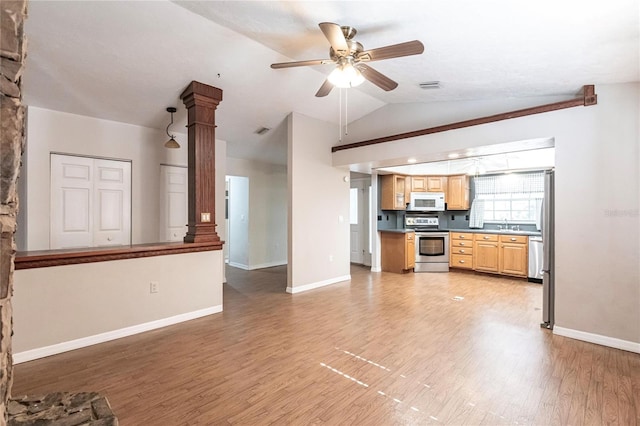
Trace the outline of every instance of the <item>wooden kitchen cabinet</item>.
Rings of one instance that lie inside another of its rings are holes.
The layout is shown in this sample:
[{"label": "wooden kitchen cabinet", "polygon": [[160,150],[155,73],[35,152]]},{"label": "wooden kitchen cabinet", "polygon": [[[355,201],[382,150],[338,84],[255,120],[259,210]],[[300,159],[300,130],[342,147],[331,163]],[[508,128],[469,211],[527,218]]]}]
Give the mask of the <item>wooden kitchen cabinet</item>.
[{"label": "wooden kitchen cabinet", "polygon": [[469,175],[455,175],[453,176],[449,176],[447,180],[447,187],[446,196],[447,210],[468,210],[470,205],[469,196]]},{"label": "wooden kitchen cabinet", "polygon": [[498,273],[499,271],[499,246],[498,235],[492,234],[474,234],[473,255],[473,269],[478,271]]},{"label": "wooden kitchen cabinet", "polygon": [[447,192],[447,184],[448,178],[445,176],[426,176],[426,182],[427,192]]},{"label": "wooden kitchen cabinet", "polygon": [[473,233],[450,232],[450,267],[465,269],[473,269]]},{"label": "wooden kitchen cabinet", "polygon": [[427,177],[425,176],[412,176],[411,179],[411,192],[427,192]]},{"label": "wooden kitchen cabinet", "polygon": [[381,189],[381,199],[380,206],[382,210],[406,210],[406,205],[409,201],[409,195],[411,184],[411,177],[400,175],[380,175]]},{"label": "wooden kitchen cabinet", "polygon": [[405,232],[407,233],[388,231],[380,231],[381,245],[381,265],[382,271],[398,273],[402,273],[411,272],[415,266],[415,232]]},{"label": "wooden kitchen cabinet", "polygon": [[526,236],[500,235],[499,264],[499,272],[502,274],[523,277],[527,277],[528,273],[528,237]]}]

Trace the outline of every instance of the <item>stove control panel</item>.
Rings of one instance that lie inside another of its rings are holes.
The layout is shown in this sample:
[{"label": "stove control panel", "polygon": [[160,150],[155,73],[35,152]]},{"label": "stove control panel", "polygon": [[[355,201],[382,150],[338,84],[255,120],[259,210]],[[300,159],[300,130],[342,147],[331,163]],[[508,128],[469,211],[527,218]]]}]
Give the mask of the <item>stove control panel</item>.
[{"label": "stove control panel", "polygon": [[425,217],[405,216],[405,227],[438,227],[439,222],[437,217]]}]

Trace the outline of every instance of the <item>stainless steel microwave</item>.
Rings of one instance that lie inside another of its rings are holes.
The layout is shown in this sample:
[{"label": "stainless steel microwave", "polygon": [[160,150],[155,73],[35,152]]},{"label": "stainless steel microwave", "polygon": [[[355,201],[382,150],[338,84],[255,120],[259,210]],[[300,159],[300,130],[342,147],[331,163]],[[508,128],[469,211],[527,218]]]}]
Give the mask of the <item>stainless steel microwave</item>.
[{"label": "stainless steel microwave", "polygon": [[416,211],[445,211],[445,195],[441,192],[411,192],[410,197],[410,203],[409,210]]}]

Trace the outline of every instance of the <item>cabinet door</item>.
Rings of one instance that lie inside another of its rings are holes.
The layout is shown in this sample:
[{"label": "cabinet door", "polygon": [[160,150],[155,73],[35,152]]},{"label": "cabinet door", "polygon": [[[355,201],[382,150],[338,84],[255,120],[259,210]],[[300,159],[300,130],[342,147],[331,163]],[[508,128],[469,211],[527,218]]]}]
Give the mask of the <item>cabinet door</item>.
[{"label": "cabinet door", "polygon": [[415,267],[415,234],[411,233],[406,234],[405,255],[405,269],[411,269]]},{"label": "cabinet door", "polygon": [[528,270],[528,261],[527,244],[507,243],[502,243],[500,249],[500,273],[517,276],[526,277]]},{"label": "cabinet door", "polygon": [[447,179],[446,177],[436,176],[428,176],[427,179],[427,192],[445,192],[445,187]]},{"label": "cabinet door", "polygon": [[427,190],[427,177],[423,176],[412,176],[411,179],[411,192],[426,192]]},{"label": "cabinet door", "polygon": [[406,210],[406,204],[409,200],[410,185],[411,185],[409,177],[396,175],[394,179],[395,201],[394,210]]},{"label": "cabinet door", "polygon": [[473,248],[473,268],[474,270],[499,273],[499,262],[498,243],[496,242],[475,241]]},{"label": "cabinet door", "polygon": [[469,177],[466,175],[458,175],[448,177],[447,208],[449,210],[465,210],[469,209]]}]

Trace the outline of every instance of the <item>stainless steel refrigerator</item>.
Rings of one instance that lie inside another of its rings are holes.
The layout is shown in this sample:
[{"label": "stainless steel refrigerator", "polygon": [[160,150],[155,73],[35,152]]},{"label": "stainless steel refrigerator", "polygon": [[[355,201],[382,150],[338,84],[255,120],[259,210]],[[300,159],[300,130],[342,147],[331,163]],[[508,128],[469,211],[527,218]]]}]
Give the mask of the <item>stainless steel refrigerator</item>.
[{"label": "stainless steel refrigerator", "polygon": [[554,294],[555,290],[554,273],[554,172],[549,170],[545,172],[545,187],[543,204],[542,208],[543,212],[543,218],[541,227],[543,242],[542,270],[543,294],[543,315],[541,327],[549,329],[553,329],[554,321]]}]

